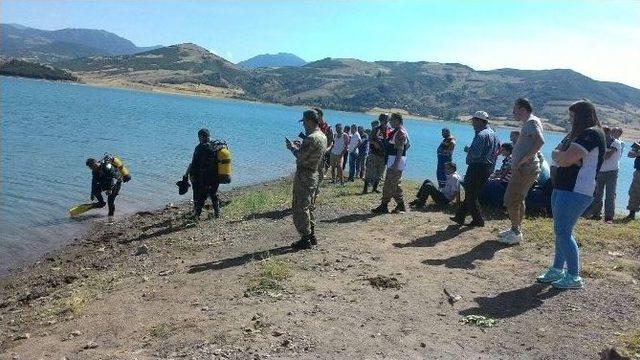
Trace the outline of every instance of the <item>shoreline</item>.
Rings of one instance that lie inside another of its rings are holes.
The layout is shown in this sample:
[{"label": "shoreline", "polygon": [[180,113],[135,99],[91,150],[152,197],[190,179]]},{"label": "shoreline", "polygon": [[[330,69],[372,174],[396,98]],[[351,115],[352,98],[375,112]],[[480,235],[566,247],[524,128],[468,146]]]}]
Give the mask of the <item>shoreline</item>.
[{"label": "shoreline", "polygon": [[[580,219],[577,235],[584,250],[582,262],[588,290],[556,292],[534,283],[535,275],[548,264],[553,248],[549,238],[552,228],[550,219],[530,218],[525,221],[526,242],[516,247],[499,246],[493,241],[499,228],[508,224],[502,217],[488,214],[489,227],[458,230],[447,222],[451,210],[432,208],[400,215],[370,216],[369,209],[379,201],[377,194],[359,195],[360,183],[350,183],[343,187],[323,186],[317,206],[319,245],[315,250],[293,251],[288,245],[297,237],[289,209],[291,184],[289,177],[225,192],[233,200],[223,208],[223,217],[192,223],[185,216],[191,205],[185,202],[170,208],[139,212],[111,226],[98,226],[76,243],[9,278],[0,278],[0,354],[22,358],[59,357],[91,359],[113,358],[170,359],[178,357],[196,359],[299,358],[420,358],[436,352],[446,357],[500,357],[506,354],[535,358],[553,358],[563,346],[573,349],[566,359],[579,360],[592,357],[604,348],[627,344],[617,335],[634,336],[640,316],[640,261],[640,243],[633,237],[640,223],[620,223],[616,228]],[[461,323],[461,317],[478,314],[495,319],[498,325],[486,329]],[[408,194],[416,191],[420,183],[409,181],[403,184]],[[577,325],[590,331],[577,333],[569,330]],[[561,321],[549,328],[550,317]],[[457,296],[453,302],[447,293]]]}]

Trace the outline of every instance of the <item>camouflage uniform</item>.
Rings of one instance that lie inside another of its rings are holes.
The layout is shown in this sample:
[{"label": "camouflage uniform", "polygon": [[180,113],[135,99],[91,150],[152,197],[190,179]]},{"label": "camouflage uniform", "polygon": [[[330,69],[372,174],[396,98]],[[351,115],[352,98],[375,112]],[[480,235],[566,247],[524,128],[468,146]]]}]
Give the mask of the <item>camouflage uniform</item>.
[{"label": "camouflage uniform", "polygon": [[316,190],[319,183],[319,177],[318,168],[327,148],[327,140],[325,135],[318,129],[306,137],[303,141],[299,149],[295,153],[296,159],[296,171],[293,183],[293,193],[292,208],[294,224],[299,234],[304,237],[312,234],[314,225],[313,213],[316,195]]},{"label": "camouflage uniform", "polygon": [[[385,180],[383,187],[382,199],[382,203],[389,203],[392,198],[399,204],[403,203],[403,191],[401,187],[402,170],[397,170],[390,167],[394,164],[389,164],[389,168],[387,170]],[[406,146],[408,142],[407,134],[405,128],[399,128],[394,131],[394,135],[388,145],[389,148],[387,153],[394,156],[398,148],[403,147],[405,148],[405,155],[406,153]],[[392,163],[390,159],[388,163]]]}]

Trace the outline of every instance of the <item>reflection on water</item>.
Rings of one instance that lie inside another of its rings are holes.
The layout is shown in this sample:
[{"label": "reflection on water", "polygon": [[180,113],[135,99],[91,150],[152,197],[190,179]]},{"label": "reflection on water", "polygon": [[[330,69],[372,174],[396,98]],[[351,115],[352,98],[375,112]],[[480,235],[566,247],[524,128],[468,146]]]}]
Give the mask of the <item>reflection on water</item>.
[{"label": "reflection on water", "polygon": [[[79,85],[0,77],[2,93],[0,101],[2,120],[1,146],[2,152],[0,198],[0,271],[22,260],[29,260],[75,237],[94,221],[100,221],[106,214],[107,209],[96,209],[74,220],[67,218],[67,209],[76,204],[87,202],[90,195],[90,173],[84,164],[87,157],[100,157],[107,152],[119,155],[132,173],[133,180],[124,184],[116,203],[117,215],[128,214],[143,209],[157,208],[167,203],[189,199],[177,194],[175,183],[184,173],[197,141],[196,131],[204,126],[211,130],[214,138],[222,138],[228,142],[233,155],[233,186],[252,184],[290,174],[294,168],[293,158],[284,146],[284,137],[294,138],[302,130],[298,122],[303,108],[225,100],[215,100],[193,97],[99,88]],[[435,150],[440,141],[440,129],[446,124],[408,120],[406,124],[412,140],[406,177],[416,179],[435,178]],[[453,158],[464,173],[463,146],[470,143],[473,133],[469,123],[446,123],[459,143]],[[373,117],[363,114],[327,111],[325,115],[330,124],[340,123],[368,126]],[[627,200],[626,193],[631,179],[632,163],[623,158],[620,178],[617,207],[622,210]],[[548,134],[544,150],[546,156],[562,137],[558,134]],[[510,131],[501,129],[497,132],[506,142]]]}]

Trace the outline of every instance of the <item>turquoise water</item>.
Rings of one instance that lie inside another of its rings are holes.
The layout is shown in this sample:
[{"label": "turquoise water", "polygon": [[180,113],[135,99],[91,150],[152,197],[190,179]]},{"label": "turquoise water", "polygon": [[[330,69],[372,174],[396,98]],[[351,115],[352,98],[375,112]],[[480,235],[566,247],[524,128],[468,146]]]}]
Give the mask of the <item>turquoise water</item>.
[{"label": "turquoise water", "polygon": [[[77,203],[87,202],[90,194],[90,173],[84,164],[86,157],[101,157],[105,152],[119,155],[132,172],[133,180],[124,185],[116,203],[118,215],[159,207],[171,202],[189,199],[189,195],[180,197],[174,184],[184,172],[197,142],[196,131],[203,127],[209,128],[216,138],[226,139],[232,151],[234,168],[233,185],[223,185],[222,190],[235,186],[253,184],[289,174],[294,170],[294,159],[284,146],[284,137],[294,138],[302,130],[298,121],[304,108],[131,91],[24,79],[1,77],[1,147],[2,151],[0,201],[0,271],[23,261],[31,260],[75,237],[93,221],[103,221],[107,208],[91,212],[77,221],[67,218],[67,209]],[[408,120],[406,124],[412,140],[406,177],[414,179],[435,178],[435,151],[440,139],[440,128],[448,126],[460,144],[454,156],[464,173],[463,145],[470,143],[473,133],[469,123],[443,123]],[[338,122],[368,126],[373,117],[364,114],[326,111],[326,118],[332,125]],[[618,211],[624,210],[632,171],[632,161],[623,157],[617,203]],[[561,134],[547,134],[546,156],[560,140]],[[508,141],[508,129],[497,129],[502,140]]]}]

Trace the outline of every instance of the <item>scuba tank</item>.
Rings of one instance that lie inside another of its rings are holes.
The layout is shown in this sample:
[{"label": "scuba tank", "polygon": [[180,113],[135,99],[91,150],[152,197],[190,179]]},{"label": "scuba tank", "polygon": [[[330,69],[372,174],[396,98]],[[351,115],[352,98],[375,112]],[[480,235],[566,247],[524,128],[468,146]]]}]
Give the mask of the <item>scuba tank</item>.
[{"label": "scuba tank", "polygon": [[118,157],[117,156],[105,155],[104,160],[105,162],[110,164],[114,166],[119,172],[122,177],[124,182],[127,182],[131,180],[131,176],[129,171],[127,167],[123,164],[122,160]]},{"label": "scuba tank", "polygon": [[229,184],[231,181],[231,174],[232,170],[231,163],[231,153],[226,144],[222,143],[220,148],[217,152],[217,167],[218,179],[219,183],[224,184]]}]

